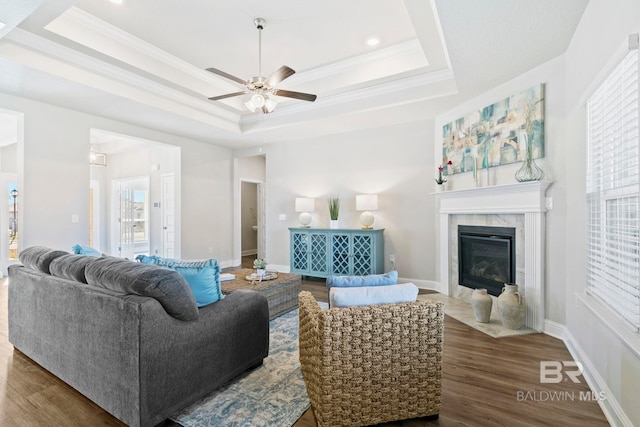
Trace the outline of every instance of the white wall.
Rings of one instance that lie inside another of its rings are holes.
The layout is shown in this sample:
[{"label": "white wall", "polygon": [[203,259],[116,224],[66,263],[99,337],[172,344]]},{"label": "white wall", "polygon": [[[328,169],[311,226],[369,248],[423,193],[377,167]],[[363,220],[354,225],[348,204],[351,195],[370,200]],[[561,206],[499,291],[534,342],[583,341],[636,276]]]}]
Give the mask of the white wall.
[{"label": "white wall", "polygon": [[[299,227],[298,214],[294,210],[295,197],[312,197],[316,199],[316,212],[312,213],[312,228],[329,228],[328,197],[339,196],[341,201],[340,226],[346,228],[360,228],[359,213],[355,211],[355,198],[356,194],[375,193],[379,194],[379,210],[375,211],[375,228],[385,228],[385,268],[390,269],[388,254],[394,254],[400,276],[427,287],[435,278],[435,260],[437,249],[435,245],[433,199],[428,193],[433,191],[433,175],[430,167],[433,163],[433,121],[418,122],[377,129],[369,132],[344,134],[297,142],[267,145],[267,251],[269,264],[289,265],[289,227]],[[282,213],[288,218],[281,222],[277,216]]]},{"label": "white wall", "polygon": [[0,170],[3,172],[17,173],[17,142],[0,148]]},{"label": "white wall", "polygon": [[[20,211],[21,247],[43,245],[69,250],[75,243],[88,243],[88,197],[89,173],[88,154],[91,127],[181,147],[181,178],[177,176],[176,184],[181,190],[182,198],[176,201],[182,214],[180,223],[182,240],[177,242],[185,259],[212,257],[223,259],[231,259],[231,150],[200,142],[46,104],[15,96],[0,94],[0,107],[24,113],[24,147],[18,147],[18,171],[24,209]],[[71,223],[71,214],[79,214],[79,223]]]},{"label": "white wall", "polygon": [[606,392],[608,397],[604,404],[613,425],[640,425],[640,406],[638,402],[638,392],[640,385],[640,336],[619,323],[618,319],[592,297],[586,295],[586,243],[585,150],[586,146],[584,101],[615,61],[621,59],[629,35],[640,32],[640,3],[636,0],[591,0],[566,53],[566,87],[567,113],[565,124],[564,156],[566,207],[566,238],[562,257],[568,273],[565,287],[566,303],[566,324],[568,332],[568,344],[573,351],[585,364],[592,384]]}]

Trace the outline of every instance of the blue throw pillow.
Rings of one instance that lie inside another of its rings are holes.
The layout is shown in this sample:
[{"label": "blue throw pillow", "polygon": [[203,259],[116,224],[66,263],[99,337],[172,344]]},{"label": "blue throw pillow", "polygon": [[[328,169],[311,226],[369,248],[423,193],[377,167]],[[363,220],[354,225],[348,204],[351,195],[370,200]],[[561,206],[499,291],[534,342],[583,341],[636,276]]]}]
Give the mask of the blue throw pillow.
[{"label": "blue throw pillow", "polygon": [[97,257],[101,257],[103,255],[99,251],[89,246],[77,244],[72,247],[73,253],[78,254]]},{"label": "blue throw pillow", "polygon": [[327,288],[336,287],[350,287],[373,286],[392,285],[397,283],[398,277],[398,271],[393,270],[384,274],[376,274],[361,276],[329,276],[326,281]]},{"label": "blue throw pillow", "polygon": [[197,307],[202,307],[224,298],[222,292],[219,278],[220,268],[216,259],[212,259],[201,261],[182,261],[174,259],[160,257],[155,255],[150,256],[142,255],[137,255],[136,260],[145,264],[152,264],[171,269],[179,273],[189,284],[196,301]]},{"label": "blue throw pillow", "polygon": [[344,287],[333,287],[330,291],[330,308],[340,307],[359,306],[367,305],[412,302],[416,301],[419,289],[412,283],[406,283],[382,286]]}]

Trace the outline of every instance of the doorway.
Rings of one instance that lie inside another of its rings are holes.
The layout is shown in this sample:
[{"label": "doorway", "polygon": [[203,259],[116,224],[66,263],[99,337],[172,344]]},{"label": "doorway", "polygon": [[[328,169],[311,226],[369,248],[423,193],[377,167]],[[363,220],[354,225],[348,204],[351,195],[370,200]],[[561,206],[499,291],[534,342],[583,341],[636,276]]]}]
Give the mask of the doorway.
[{"label": "doorway", "polygon": [[180,258],[180,211],[181,147],[98,129],[91,129],[90,149],[93,155],[100,157],[90,165],[90,183],[92,204],[89,239],[100,252],[129,258],[139,254],[155,254],[173,258]]},{"label": "doorway", "polygon": [[134,260],[138,254],[149,254],[150,250],[149,215],[149,177],[140,177],[138,178],[113,180],[112,189],[112,196],[114,209],[112,218],[113,226],[112,248],[116,248],[117,256]]},{"label": "doorway", "polygon": [[4,208],[0,210],[0,241],[4,242],[0,246],[0,276],[6,276],[8,266],[18,262],[18,253],[21,247],[21,219],[23,212],[20,194],[18,171],[18,143],[22,144],[23,130],[23,113],[0,109],[0,196],[4,201]]},{"label": "doorway", "polygon": [[241,252],[243,258],[251,256],[258,257],[258,206],[258,183],[243,181],[241,184]]},{"label": "doorway", "polygon": [[234,228],[233,232],[234,244],[233,252],[234,256],[233,266],[240,266],[243,261],[242,256],[248,253],[255,257],[269,260],[266,251],[266,241],[267,237],[266,228],[267,221],[266,216],[266,154],[234,158],[234,183],[233,187],[234,201]]}]

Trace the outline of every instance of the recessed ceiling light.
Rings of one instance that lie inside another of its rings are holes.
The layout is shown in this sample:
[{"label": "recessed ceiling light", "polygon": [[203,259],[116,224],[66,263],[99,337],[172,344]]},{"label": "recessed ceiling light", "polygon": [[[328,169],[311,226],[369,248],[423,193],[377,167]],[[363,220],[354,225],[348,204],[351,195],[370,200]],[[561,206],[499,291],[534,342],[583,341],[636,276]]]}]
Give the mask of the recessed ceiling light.
[{"label": "recessed ceiling light", "polygon": [[370,38],[366,41],[367,45],[371,46],[375,46],[379,44],[380,40],[380,39],[373,37],[371,38]]},{"label": "recessed ceiling light", "polygon": [[126,0],[110,0],[111,3],[120,5],[125,3],[123,2]]}]

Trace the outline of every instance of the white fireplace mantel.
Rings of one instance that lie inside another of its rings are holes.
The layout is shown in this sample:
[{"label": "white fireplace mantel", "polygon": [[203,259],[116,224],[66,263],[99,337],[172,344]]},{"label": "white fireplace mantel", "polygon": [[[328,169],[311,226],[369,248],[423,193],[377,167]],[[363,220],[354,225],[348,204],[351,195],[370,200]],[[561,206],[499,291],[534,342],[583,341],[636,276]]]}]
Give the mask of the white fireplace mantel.
[{"label": "white fireplace mantel", "polygon": [[527,312],[525,325],[538,331],[542,331],[544,327],[545,309],[544,278],[545,236],[546,190],[552,182],[546,181],[534,181],[530,182],[455,190],[436,193],[440,203],[440,249],[441,256],[439,264],[441,290],[451,296],[449,267],[451,262],[450,234],[450,219],[452,215],[478,214],[483,215],[524,214],[524,255],[525,259],[524,290]]}]

